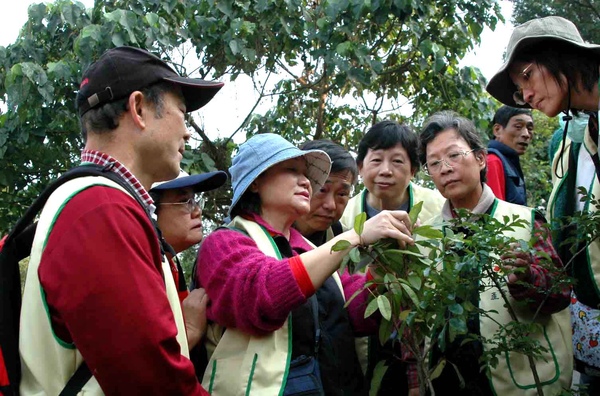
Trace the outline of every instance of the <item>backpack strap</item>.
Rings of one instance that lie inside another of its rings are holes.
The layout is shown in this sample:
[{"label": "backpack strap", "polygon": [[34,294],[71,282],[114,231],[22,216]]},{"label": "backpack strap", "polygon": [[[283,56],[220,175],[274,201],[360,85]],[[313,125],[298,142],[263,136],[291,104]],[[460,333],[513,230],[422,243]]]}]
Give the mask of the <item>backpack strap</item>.
[{"label": "backpack strap", "polygon": [[60,396],[76,396],[82,389],[92,376],[91,371],[84,360],[73,375],[69,380],[59,395]]},{"label": "backpack strap", "polygon": [[[87,164],[75,167],[66,172],[44,189],[40,195],[17,222],[7,237],[4,246],[0,252],[4,268],[0,268],[0,294],[2,306],[0,317],[0,344],[4,353],[4,359],[10,383],[10,388],[17,395],[21,374],[19,354],[17,346],[19,337],[19,321],[22,299],[20,287],[21,282],[18,262],[30,255],[37,226],[34,221],[56,189],[67,182],[80,177],[93,176],[105,177],[114,182],[128,192],[139,204],[144,210],[154,227],[155,233],[158,239],[162,257],[168,252],[175,256],[174,250],[164,239],[156,221],[150,214],[145,204],[137,192],[120,176],[111,170],[113,164],[103,166],[92,164]],[[70,379],[60,395],[64,396],[77,395],[93,375],[84,361]]]}]

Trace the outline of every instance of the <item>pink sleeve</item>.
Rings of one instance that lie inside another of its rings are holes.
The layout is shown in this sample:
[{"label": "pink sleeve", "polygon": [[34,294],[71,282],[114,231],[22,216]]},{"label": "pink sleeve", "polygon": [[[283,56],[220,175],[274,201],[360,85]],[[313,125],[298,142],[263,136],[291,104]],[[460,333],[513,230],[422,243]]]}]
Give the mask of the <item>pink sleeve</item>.
[{"label": "pink sleeve", "polygon": [[497,155],[493,154],[488,154],[487,159],[487,180],[486,184],[491,188],[495,196],[500,199],[505,200],[505,182],[503,165],[500,159]]},{"label": "pink sleeve", "polygon": [[292,310],[303,304],[306,300],[290,268],[288,259],[279,260],[265,255],[251,238],[237,231],[222,229],[214,232],[205,239],[199,252],[197,267],[197,283],[205,288],[210,300],[210,305],[207,311],[208,318],[225,327],[235,327],[249,334],[260,335],[274,331],[280,328]]},{"label": "pink sleeve", "polygon": [[[352,300],[347,309],[350,322],[354,331],[356,336],[361,336],[373,334],[377,331],[379,322],[379,315],[373,314],[368,318],[364,318],[364,314],[366,309],[369,292],[364,290]],[[366,278],[365,274],[357,274],[351,275],[346,271],[340,276],[343,287],[346,300],[349,300],[355,293],[363,288],[366,282]]]},{"label": "pink sleeve", "polygon": [[53,328],[59,337],[76,345],[99,383],[105,394],[137,394],[158,395],[175,394],[198,395],[205,394],[198,382],[191,361],[183,356],[176,338],[177,329],[167,297],[160,262],[160,253],[153,227],[142,208],[130,197],[115,188],[93,187],[76,195],[65,207],[55,224],[44,252],[39,270],[39,276],[52,317]]}]

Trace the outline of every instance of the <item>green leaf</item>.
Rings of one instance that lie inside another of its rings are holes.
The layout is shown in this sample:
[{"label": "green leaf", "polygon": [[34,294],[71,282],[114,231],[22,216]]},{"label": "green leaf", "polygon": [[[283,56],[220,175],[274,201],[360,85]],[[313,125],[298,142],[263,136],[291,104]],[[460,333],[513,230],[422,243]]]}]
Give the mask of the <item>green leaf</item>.
[{"label": "green leaf", "polygon": [[413,273],[408,276],[408,281],[415,290],[419,290],[421,289],[422,283],[421,278],[417,275]]},{"label": "green leaf", "polygon": [[214,160],[206,153],[204,152],[201,153],[201,158],[203,163],[205,167],[208,171],[215,171],[216,169]]},{"label": "green leaf", "polygon": [[232,10],[233,2],[230,0],[218,0],[214,3],[216,3],[216,8],[224,14],[230,18],[233,19],[233,8]]},{"label": "green leaf", "polygon": [[425,238],[430,239],[439,239],[443,238],[443,232],[440,230],[430,225],[423,225],[425,226],[421,226],[413,228],[412,233],[414,235],[419,235]]},{"label": "green leaf", "polygon": [[407,284],[401,281],[401,285],[403,289],[412,301],[412,302],[417,309],[419,309],[420,303],[420,302],[417,296],[411,287]]},{"label": "green leaf", "polygon": [[377,299],[374,299],[370,301],[365,311],[364,316],[366,318],[372,315],[378,308],[378,303]]},{"label": "green leaf", "polygon": [[386,258],[388,258],[397,260],[401,260],[406,256],[408,256],[423,257],[422,253],[418,252],[414,252],[406,249],[407,250],[393,249],[388,249],[383,252],[383,253]]},{"label": "green leaf", "polygon": [[145,18],[147,22],[150,26],[157,26],[158,24],[159,18],[158,14],[154,13],[151,12],[146,14]]},{"label": "green leaf", "polygon": [[394,330],[394,326],[392,322],[384,319],[382,319],[379,328],[379,335],[378,333],[380,344],[382,345],[386,343],[390,338],[392,333]]},{"label": "green leaf", "polygon": [[95,41],[99,41],[102,39],[102,35],[101,26],[99,25],[88,25],[83,28],[80,34],[81,39],[82,38],[87,38],[87,37],[91,38]]},{"label": "green leaf", "polygon": [[359,263],[361,260],[361,256],[360,251],[358,247],[355,247],[351,249],[349,253],[350,260],[351,260],[355,263]]},{"label": "green leaf", "polygon": [[441,56],[436,56],[433,67],[434,72],[438,73],[446,66],[446,62],[444,58]]},{"label": "green leaf", "polygon": [[433,54],[434,52],[432,48],[433,43],[429,39],[422,41],[420,45],[419,44],[419,48],[423,54],[424,57],[427,57]]},{"label": "green leaf", "polygon": [[322,17],[317,20],[317,27],[322,30],[326,28],[328,24],[328,21],[326,17]]},{"label": "green leaf", "polygon": [[382,380],[386,373],[389,366],[386,365],[384,360],[380,360],[376,365],[374,369],[370,387],[369,396],[377,396],[381,385]]},{"label": "green leaf", "polygon": [[47,64],[48,74],[52,75],[52,78],[56,80],[69,80],[72,76],[71,68],[69,64],[63,60],[57,62],[50,62]]},{"label": "green leaf", "polygon": [[348,300],[347,299],[344,305],[344,308],[347,308],[354,299],[363,292],[363,291],[364,290],[359,288]]},{"label": "green leaf", "polygon": [[107,13],[104,14],[104,18],[108,21],[112,22],[116,22],[118,23],[121,18],[121,17],[124,12],[122,9],[117,9],[117,10]]},{"label": "green leaf", "polygon": [[457,303],[450,306],[448,307],[449,311],[456,315],[461,315],[464,311],[463,306]]},{"label": "green leaf", "polygon": [[229,46],[231,51],[233,55],[237,55],[240,51],[241,49],[239,45],[238,40],[234,39],[229,42]]},{"label": "green leaf", "polygon": [[351,51],[353,46],[352,42],[348,41],[345,41],[345,42],[338,44],[336,48],[336,52],[341,56],[347,56],[349,55]]},{"label": "green leaf", "polygon": [[113,45],[116,47],[122,46],[125,44],[125,40],[123,36],[120,32],[115,32],[111,37]]},{"label": "green leaf", "polygon": [[439,377],[443,371],[446,365],[446,359],[442,358],[431,372],[430,377],[431,381]]},{"label": "green leaf", "polygon": [[419,201],[418,203],[414,204],[409,213],[409,217],[411,222],[411,224],[413,227],[416,223],[419,215],[422,209],[423,203],[423,201]]},{"label": "green leaf", "polygon": [[353,245],[348,241],[344,240],[341,240],[337,242],[332,246],[331,251],[332,251],[336,252],[345,250],[349,248],[349,247]]},{"label": "green leaf", "polygon": [[382,317],[387,320],[391,320],[391,307],[390,303],[388,299],[385,295],[379,295],[377,298],[377,304],[381,313]]},{"label": "green leaf", "polygon": [[366,212],[362,212],[358,215],[357,215],[354,221],[354,230],[359,236],[363,234],[362,233],[364,228],[364,223],[366,222],[366,218],[367,218]]},{"label": "green leaf", "polygon": [[409,315],[409,314],[413,311],[409,309],[405,309],[401,311],[398,317],[401,321],[405,321]]},{"label": "green leaf", "polygon": [[467,332],[467,328],[465,320],[458,318],[452,318],[449,320],[449,324],[452,331],[452,328],[456,333],[460,334],[464,334]]}]

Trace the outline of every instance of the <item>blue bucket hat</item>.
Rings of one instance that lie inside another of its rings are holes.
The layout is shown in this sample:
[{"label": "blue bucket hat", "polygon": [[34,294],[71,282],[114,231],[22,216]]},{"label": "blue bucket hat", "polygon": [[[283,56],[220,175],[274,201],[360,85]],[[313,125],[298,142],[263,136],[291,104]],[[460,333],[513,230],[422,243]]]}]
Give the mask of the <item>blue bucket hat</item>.
[{"label": "blue bucket hat", "polygon": [[153,183],[150,192],[155,192],[173,189],[187,188],[191,187],[194,192],[210,191],[222,186],[227,181],[227,174],[222,171],[209,172],[195,175],[190,175],[184,171],[182,169],[177,178],[169,181]]},{"label": "blue bucket hat", "polygon": [[238,153],[233,159],[232,165],[229,169],[231,176],[233,193],[233,197],[229,212],[234,208],[250,185],[265,171],[269,168],[284,161],[302,156],[306,159],[307,167],[307,177],[310,181],[313,191],[321,187],[326,181],[330,171],[331,165],[330,157],[322,150],[301,150],[280,135],[269,133],[254,135],[240,146]]}]

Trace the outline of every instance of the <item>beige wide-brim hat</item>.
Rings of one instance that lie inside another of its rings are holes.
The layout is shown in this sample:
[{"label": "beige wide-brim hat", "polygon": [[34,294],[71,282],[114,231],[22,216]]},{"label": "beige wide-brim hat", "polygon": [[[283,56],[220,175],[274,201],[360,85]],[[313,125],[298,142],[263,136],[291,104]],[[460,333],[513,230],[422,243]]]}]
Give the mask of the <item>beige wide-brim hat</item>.
[{"label": "beige wide-brim hat", "polygon": [[588,49],[596,56],[600,56],[600,45],[586,43],[582,38],[576,26],[570,21],[564,18],[557,16],[548,16],[550,17],[539,18],[528,21],[516,27],[511,36],[506,51],[506,61],[491,79],[487,85],[486,89],[489,94],[504,104],[513,107],[530,108],[529,104],[521,105],[516,104],[513,98],[513,94],[518,89],[509,76],[509,72],[513,62],[517,54],[524,49],[540,43],[546,40],[561,40],[565,42],[584,49]]}]

